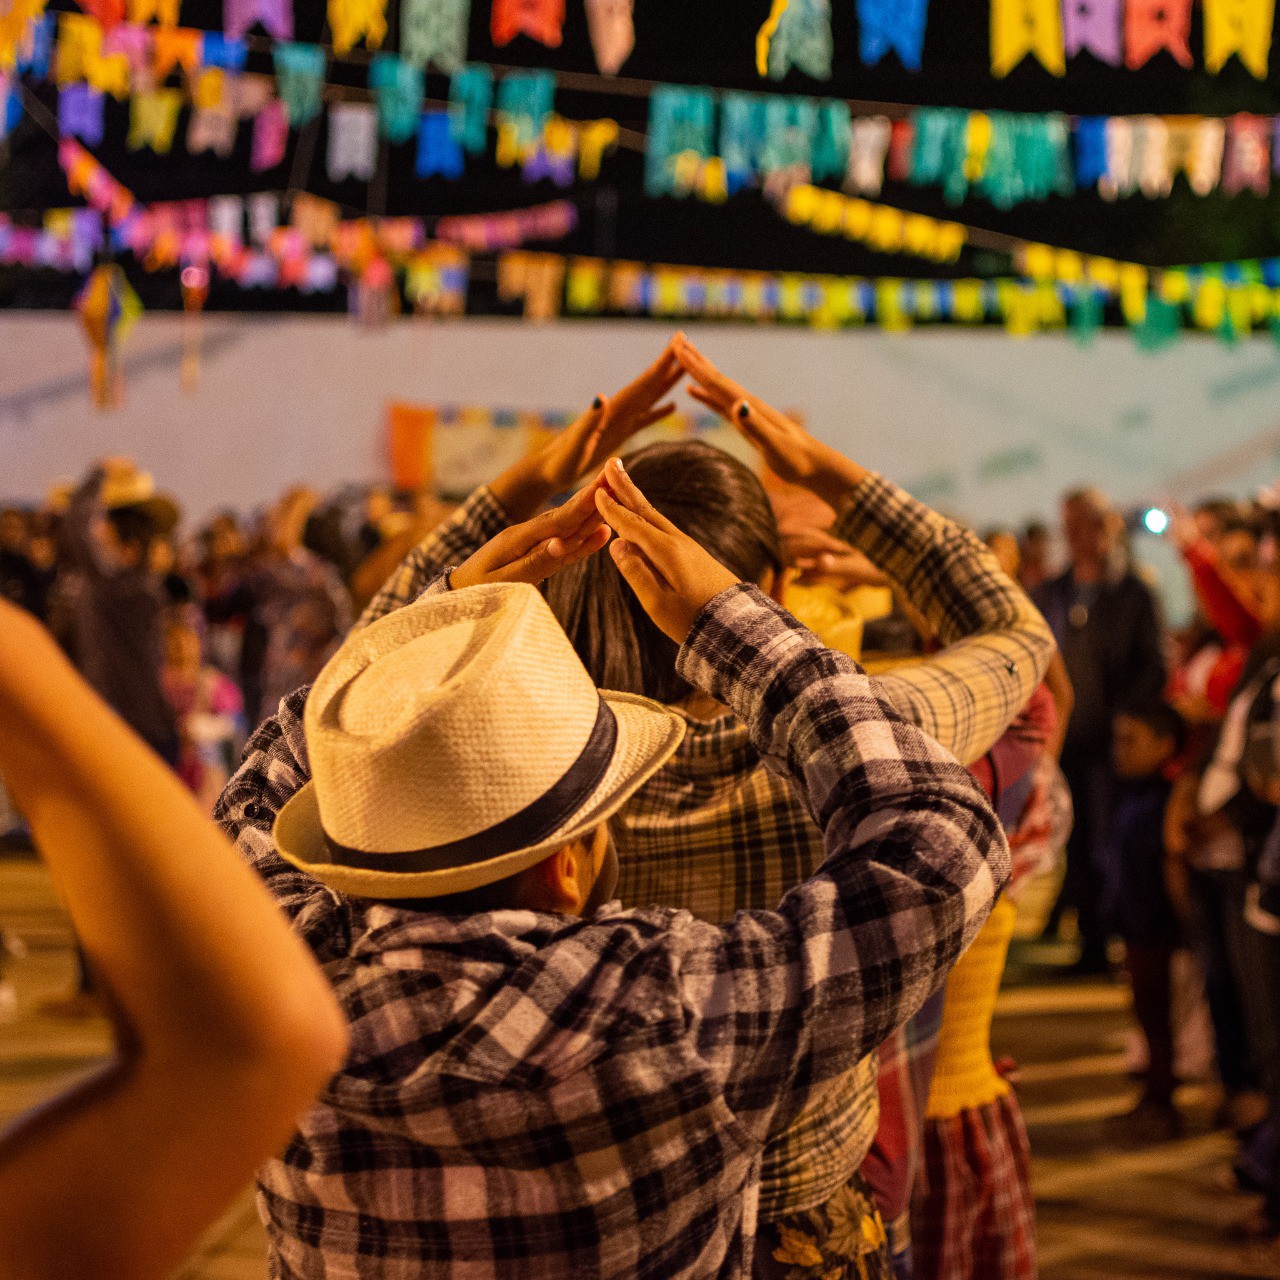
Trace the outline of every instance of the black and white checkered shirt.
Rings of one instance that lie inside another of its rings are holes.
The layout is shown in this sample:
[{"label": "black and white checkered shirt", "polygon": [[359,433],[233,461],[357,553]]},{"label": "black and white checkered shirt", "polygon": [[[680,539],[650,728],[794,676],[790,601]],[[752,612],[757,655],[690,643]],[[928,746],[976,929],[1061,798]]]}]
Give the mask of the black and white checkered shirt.
[{"label": "black and white checkered shirt", "polygon": [[705,608],[680,654],[680,672],[735,712],[767,766],[790,776],[826,840],[822,871],[786,895],[776,910],[744,912],[719,927],[679,910],[606,908],[589,921],[513,910],[462,918],[357,903],[330,891],[280,859],[269,836],[275,813],[308,777],[300,690],[257,732],[217,814],[322,962],[351,1023],[352,1052],[283,1155],[261,1171],[260,1206],[272,1240],[272,1275],[283,1280],[410,1280],[731,1277],[749,1276],[763,1151],[826,1082],[849,1070],[922,1004],[986,918],[1010,867],[1007,848],[986,798],[953,757],[889,706],[854,663],[830,650],[754,588],[739,585]]}]

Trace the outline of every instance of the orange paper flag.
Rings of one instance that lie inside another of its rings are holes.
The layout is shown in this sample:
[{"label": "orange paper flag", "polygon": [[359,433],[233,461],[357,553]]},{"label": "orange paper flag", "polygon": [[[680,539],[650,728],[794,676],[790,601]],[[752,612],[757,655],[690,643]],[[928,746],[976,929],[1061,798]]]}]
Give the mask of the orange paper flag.
[{"label": "orange paper flag", "polygon": [[1191,29],[1191,0],[1128,0],[1125,17],[1125,61],[1129,69],[1139,69],[1161,50],[1169,52],[1180,65],[1189,68],[1194,64],[1189,42]]},{"label": "orange paper flag", "polygon": [[432,438],[437,412],[431,407],[391,401],[387,406],[388,457],[393,487],[402,490],[417,490],[428,486],[432,480]]}]

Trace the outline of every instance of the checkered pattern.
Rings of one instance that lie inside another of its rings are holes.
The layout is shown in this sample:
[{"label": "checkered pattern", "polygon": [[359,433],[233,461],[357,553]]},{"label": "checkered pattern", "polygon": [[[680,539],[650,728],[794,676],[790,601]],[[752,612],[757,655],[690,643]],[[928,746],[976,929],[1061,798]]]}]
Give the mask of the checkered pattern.
[{"label": "checkered pattern", "polygon": [[912,1213],[912,1240],[915,1280],[1033,1280],[1037,1273],[1029,1142],[1017,1099],[1011,1092],[982,1107],[966,1109],[953,1118],[926,1120],[924,1142],[925,1164]]},{"label": "checkered pattern", "polygon": [[[921,663],[875,679],[881,697],[967,763],[989,750],[1033,693],[1054,650],[1051,633],[1025,595],[999,571],[992,555],[979,540],[875,474],[857,485],[832,532],[864,551],[905,590],[947,648]],[[745,724],[731,714],[711,722],[690,721],[687,736],[670,763],[638,792],[611,824],[621,861],[619,896],[627,904],[679,906],[710,922],[728,921],[739,909],[769,909],[817,868],[823,856],[821,836],[787,778],[764,768]],[[872,1144],[878,1117],[876,1066],[873,1058],[816,1092],[805,1115],[765,1153],[760,1209],[764,1221],[816,1207],[843,1188]],[[442,569],[464,559],[508,525],[502,506],[483,487],[409,557],[366,611],[365,624],[413,600]]]},{"label": "checkered pattern", "polygon": [[734,709],[767,767],[788,775],[826,837],[823,872],[787,894],[776,911],[745,912],[719,928],[678,910],[604,910],[590,921],[519,911],[452,917],[342,899],[283,862],[269,837],[274,815],[307,777],[301,690],[255,736],[217,814],[323,964],[351,1025],[352,1053],[281,1157],[260,1174],[260,1207],[272,1238],[272,1274],[282,1280],[421,1280],[727,1277],[750,1273],[763,1151],[826,1082],[850,1070],[930,995],[985,919],[1010,867],[1007,847],[990,807],[965,770],[882,699],[876,685],[750,586],[727,590],[703,611],[680,655],[681,674]]}]

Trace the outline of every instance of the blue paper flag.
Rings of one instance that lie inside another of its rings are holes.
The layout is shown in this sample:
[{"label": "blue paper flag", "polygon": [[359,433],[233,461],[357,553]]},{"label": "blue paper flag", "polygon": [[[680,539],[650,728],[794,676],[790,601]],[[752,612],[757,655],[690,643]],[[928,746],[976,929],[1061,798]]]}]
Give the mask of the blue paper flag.
[{"label": "blue paper flag", "polygon": [[5,79],[0,78],[0,140],[4,139],[16,127],[22,116],[23,110],[21,97],[13,86]]},{"label": "blue paper flag", "polygon": [[418,130],[425,90],[424,69],[405,62],[395,55],[380,53],[375,55],[370,66],[368,82],[376,97],[380,131],[391,143],[403,143],[412,138]]},{"label": "blue paper flag", "polygon": [[56,35],[57,15],[47,12],[29,26],[28,33],[28,44],[25,53],[20,42],[16,66],[19,73],[28,74],[39,80],[48,77]]},{"label": "blue paper flag", "polygon": [[929,0],[857,0],[860,60],[866,65],[876,65],[891,51],[896,52],[904,68],[909,71],[920,71]]},{"label": "blue paper flag", "polygon": [[486,149],[488,120],[493,100],[493,77],[487,66],[472,64],[464,67],[450,78],[450,115],[452,136],[468,153],[474,155],[483,153]]},{"label": "blue paper flag", "polygon": [[242,39],[232,39],[219,32],[208,31],[203,34],[201,60],[203,67],[218,68],[232,72],[241,72],[247,63],[247,44]]},{"label": "blue paper flag", "polygon": [[677,157],[689,151],[706,159],[712,154],[715,112],[714,96],[709,89],[664,85],[655,89],[651,95],[645,170],[645,192],[652,196],[677,193],[675,162]]},{"label": "blue paper flag", "polygon": [[1106,137],[1106,117],[1079,117],[1074,128],[1076,183],[1079,188],[1085,189],[1095,186],[1108,172]]},{"label": "blue paper flag", "polygon": [[462,148],[452,129],[450,111],[432,111],[421,114],[418,131],[418,146],[415,171],[418,178],[426,178],[437,175],[450,179],[460,178],[464,171],[464,156]]}]

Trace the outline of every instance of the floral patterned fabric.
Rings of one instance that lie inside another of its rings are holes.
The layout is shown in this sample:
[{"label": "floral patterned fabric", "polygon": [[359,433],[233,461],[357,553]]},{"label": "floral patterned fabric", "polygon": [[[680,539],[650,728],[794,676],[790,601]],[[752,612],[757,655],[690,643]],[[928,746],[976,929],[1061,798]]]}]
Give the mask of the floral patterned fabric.
[{"label": "floral patterned fabric", "polygon": [[884,1226],[869,1189],[861,1175],[857,1174],[834,1196],[818,1208],[794,1214],[761,1225],[757,1238],[753,1272],[754,1280],[891,1280],[892,1276]]}]

